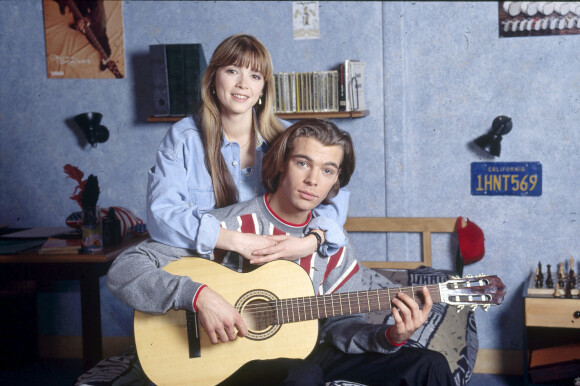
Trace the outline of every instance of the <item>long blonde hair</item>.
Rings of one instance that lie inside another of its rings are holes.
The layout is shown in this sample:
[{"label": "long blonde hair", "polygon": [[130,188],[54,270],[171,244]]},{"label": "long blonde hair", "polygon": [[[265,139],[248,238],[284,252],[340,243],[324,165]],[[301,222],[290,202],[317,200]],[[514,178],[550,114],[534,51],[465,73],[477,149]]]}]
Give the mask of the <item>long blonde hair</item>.
[{"label": "long blonde hair", "polygon": [[274,100],[275,90],[272,61],[269,53],[265,46],[256,38],[250,35],[238,34],[227,38],[218,45],[213,54],[202,79],[201,97],[202,101],[199,116],[206,161],[206,166],[211,176],[217,209],[238,202],[238,192],[232,176],[227,167],[221,151],[221,144],[222,138],[221,131],[222,125],[219,102],[217,96],[212,93],[217,69],[224,66],[233,65],[241,67],[249,67],[254,71],[258,71],[263,75],[265,82],[262,98],[262,103],[254,106],[256,113],[260,133],[267,142],[271,143],[284,129],[283,125],[274,114]]}]

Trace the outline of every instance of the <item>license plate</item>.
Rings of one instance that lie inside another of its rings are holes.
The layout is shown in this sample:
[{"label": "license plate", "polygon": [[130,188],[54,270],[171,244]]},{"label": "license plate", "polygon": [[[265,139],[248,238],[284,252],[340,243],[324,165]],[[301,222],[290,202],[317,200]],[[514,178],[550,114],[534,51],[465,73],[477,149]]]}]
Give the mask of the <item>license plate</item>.
[{"label": "license plate", "polygon": [[471,194],[493,196],[501,195],[508,196],[541,196],[542,192],[542,165],[538,162],[473,162],[471,165]]}]

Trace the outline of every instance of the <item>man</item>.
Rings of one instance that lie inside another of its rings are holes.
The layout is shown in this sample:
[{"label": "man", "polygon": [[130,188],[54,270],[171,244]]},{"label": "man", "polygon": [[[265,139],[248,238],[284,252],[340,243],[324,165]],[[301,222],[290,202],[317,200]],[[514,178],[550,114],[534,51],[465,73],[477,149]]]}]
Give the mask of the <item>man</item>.
[{"label": "man", "polygon": [[[321,323],[320,343],[306,360],[282,358],[249,362],[223,383],[228,385],[285,384],[318,385],[328,381],[341,379],[373,385],[426,384],[452,384],[451,374],[446,360],[440,353],[401,346],[426,320],[432,306],[431,297],[427,289],[423,287],[424,305],[422,310],[411,297],[401,293],[392,300],[395,325],[389,326],[367,324],[361,315],[328,318]],[[273,144],[264,159],[262,173],[264,185],[268,193],[252,200],[212,211],[209,215],[217,217],[225,228],[282,238],[286,235],[311,237],[308,228],[313,209],[326,199],[330,199],[349,181],[355,166],[355,159],[352,141],[348,133],[340,130],[332,123],[314,119],[298,122],[287,129]],[[108,274],[108,285],[112,292],[133,308],[150,313],[163,313],[171,308],[194,310],[213,344],[224,344],[244,336],[249,332],[246,324],[236,309],[211,288],[200,282],[194,282],[188,277],[174,276],[158,268],[182,257],[192,255],[194,251],[170,247],[151,241],[147,241],[121,255],[113,264]],[[324,257],[315,252],[295,261],[309,273],[315,291],[319,295],[368,289],[367,279],[370,272],[358,264],[351,243],[330,257]],[[253,268],[247,259],[231,252],[215,250],[211,259],[234,270],[245,271]]]}]

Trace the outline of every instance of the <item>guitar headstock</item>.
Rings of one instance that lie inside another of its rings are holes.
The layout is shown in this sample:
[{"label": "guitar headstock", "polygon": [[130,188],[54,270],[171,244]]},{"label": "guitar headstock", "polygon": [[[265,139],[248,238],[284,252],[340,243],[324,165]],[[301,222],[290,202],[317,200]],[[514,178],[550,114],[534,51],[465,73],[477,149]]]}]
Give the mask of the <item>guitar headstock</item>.
[{"label": "guitar headstock", "polygon": [[115,77],[119,79],[124,77],[123,76],[119,70],[116,64],[113,60],[109,60],[106,64],[106,66],[115,76]]},{"label": "guitar headstock", "polygon": [[470,306],[474,311],[479,305],[486,311],[492,305],[498,305],[502,303],[506,292],[506,287],[497,275],[488,276],[481,274],[477,276],[468,275],[464,278],[453,278],[444,283],[440,284],[441,297],[441,301],[458,308],[458,312],[466,306]]}]

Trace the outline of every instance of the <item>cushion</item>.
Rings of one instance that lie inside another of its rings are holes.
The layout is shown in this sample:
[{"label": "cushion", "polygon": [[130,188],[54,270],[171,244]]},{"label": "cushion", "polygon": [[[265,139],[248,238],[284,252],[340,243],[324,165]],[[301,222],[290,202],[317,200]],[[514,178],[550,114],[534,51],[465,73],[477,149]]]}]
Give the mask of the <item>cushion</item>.
[{"label": "cushion", "polygon": [[[425,348],[442,353],[446,357],[457,386],[466,385],[472,375],[478,350],[478,341],[474,313],[469,306],[457,313],[457,308],[444,303],[439,303],[434,305],[426,323],[414,333],[412,337],[407,341],[406,346]],[[450,277],[449,273],[428,267],[421,267],[414,270],[403,270],[373,269],[394,283],[404,286],[412,286],[446,282]],[[367,313],[367,321],[374,323],[383,323],[389,325],[395,325],[394,319],[390,311]]]},{"label": "cushion", "polygon": [[146,377],[142,369],[138,360],[136,350],[134,346],[130,346],[124,352],[119,355],[103,359],[92,368],[84,373],[75,380],[74,385],[77,386],[122,386],[126,385],[143,386],[155,386]]},{"label": "cushion", "polygon": [[[121,223],[121,234],[123,238],[128,231],[129,231],[138,235],[143,235],[147,230],[143,220],[134,214],[133,212],[126,208],[122,207],[110,207],[115,209],[115,216]],[[81,211],[70,213],[70,215],[66,218],[66,225],[73,228],[80,229],[82,224]],[[107,215],[109,208],[101,208],[101,218],[103,218]]]}]

